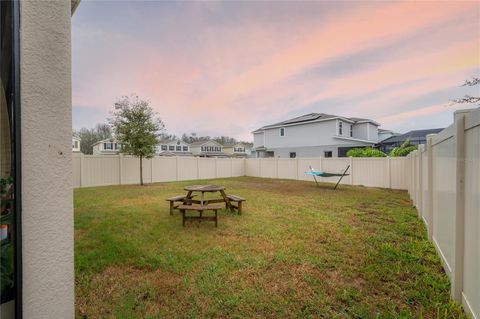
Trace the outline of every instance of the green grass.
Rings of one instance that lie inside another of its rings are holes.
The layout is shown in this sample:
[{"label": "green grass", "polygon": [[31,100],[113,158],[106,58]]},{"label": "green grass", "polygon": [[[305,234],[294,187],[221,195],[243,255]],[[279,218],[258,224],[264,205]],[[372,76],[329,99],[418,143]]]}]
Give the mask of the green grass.
[{"label": "green grass", "polygon": [[[163,183],[144,186],[121,186],[75,189],[75,247],[76,315],[80,318],[419,318],[460,318],[465,316],[460,307],[449,299],[450,284],[432,245],[428,242],[424,228],[409,200],[407,192],[358,187],[342,186],[334,192],[331,184],[323,184],[319,189],[312,182],[305,182],[241,177],[241,178],[188,182]],[[213,183],[227,186],[227,192],[245,197],[247,201],[242,216],[221,210],[218,229],[210,222],[189,224],[183,229],[179,213],[169,216],[167,197],[184,193],[183,187],[195,183]]]}]

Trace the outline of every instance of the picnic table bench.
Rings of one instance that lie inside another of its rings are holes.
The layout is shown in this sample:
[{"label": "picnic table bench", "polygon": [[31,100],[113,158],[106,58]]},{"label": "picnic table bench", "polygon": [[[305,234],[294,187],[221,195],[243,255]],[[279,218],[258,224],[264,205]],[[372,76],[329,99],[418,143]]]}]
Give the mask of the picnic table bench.
[{"label": "picnic table bench", "polygon": [[[215,227],[218,227],[218,210],[223,208],[221,204],[199,205],[191,205],[185,204],[178,207],[182,214],[182,224],[184,228],[187,220],[193,221],[198,220],[200,223],[202,220],[215,221]],[[195,211],[199,213],[199,216],[190,216],[186,215],[186,211]],[[205,211],[214,211],[214,216],[204,216],[203,213]]]},{"label": "picnic table bench", "polygon": [[173,214],[174,209],[176,209],[181,205],[187,203],[189,199],[191,199],[197,195],[191,195],[191,193],[189,197],[186,196],[188,195],[180,195],[172,197],[166,199],[166,201],[169,201],[170,207],[170,215],[174,215]]},{"label": "picnic table bench", "polygon": [[[227,197],[230,201],[232,207],[236,209],[237,209],[239,215],[240,214],[242,213],[242,202],[246,201],[245,200],[245,199],[239,196],[229,194]],[[237,206],[233,205],[232,202],[237,203]]]}]

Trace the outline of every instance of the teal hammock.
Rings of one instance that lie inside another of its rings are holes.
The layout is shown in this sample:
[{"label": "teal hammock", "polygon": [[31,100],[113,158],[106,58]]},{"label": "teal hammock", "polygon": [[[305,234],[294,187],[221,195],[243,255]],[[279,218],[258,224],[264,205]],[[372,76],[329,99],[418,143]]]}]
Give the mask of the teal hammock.
[{"label": "teal hammock", "polygon": [[335,190],[344,176],[349,176],[349,174],[347,174],[347,172],[350,167],[350,165],[348,165],[344,171],[343,173],[331,173],[319,171],[315,171],[310,165],[310,171],[304,173],[307,175],[313,176],[317,186],[319,186],[316,178],[317,176],[320,177],[340,177],[335,186],[334,189]]}]

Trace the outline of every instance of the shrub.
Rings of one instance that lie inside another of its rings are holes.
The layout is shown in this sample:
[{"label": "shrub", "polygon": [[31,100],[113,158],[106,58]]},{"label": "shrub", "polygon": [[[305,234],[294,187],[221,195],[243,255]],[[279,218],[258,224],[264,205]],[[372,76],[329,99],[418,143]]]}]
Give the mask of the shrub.
[{"label": "shrub", "polygon": [[371,147],[367,147],[365,148],[355,148],[348,151],[347,154],[348,157],[386,157],[387,155],[383,152],[377,149],[375,149]]},{"label": "shrub", "polygon": [[400,147],[396,147],[390,151],[389,156],[394,157],[406,156],[411,152],[415,150],[417,150],[417,146],[411,144],[410,140],[407,139]]}]

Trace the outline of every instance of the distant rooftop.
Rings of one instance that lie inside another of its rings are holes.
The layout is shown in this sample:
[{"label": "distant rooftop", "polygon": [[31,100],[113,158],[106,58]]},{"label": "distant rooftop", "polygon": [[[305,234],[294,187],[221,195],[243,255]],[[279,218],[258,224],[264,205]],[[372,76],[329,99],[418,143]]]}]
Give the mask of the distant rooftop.
[{"label": "distant rooftop", "polygon": [[408,139],[413,142],[416,141],[421,141],[425,140],[427,134],[436,134],[443,130],[443,128],[436,128],[434,129],[413,130],[403,134],[395,136],[393,136],[382,141],[381,143],[393,143],[406,141]]},{"label": "distant rooftop", "polygon": [[310,122],[320,120],[336,119],[337,118],[342,119],[356,123],[365,122],[369,122],[378,125],[380,124],[370,119],[351,117],[352,118],[322,113],[311,113],[297,117],[284,121],[269,125],[264,126],[256,130],[257,131],[284,125],[288,125],[295,124]]}]

